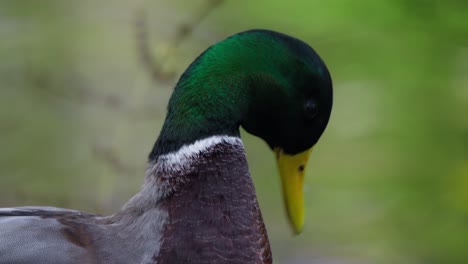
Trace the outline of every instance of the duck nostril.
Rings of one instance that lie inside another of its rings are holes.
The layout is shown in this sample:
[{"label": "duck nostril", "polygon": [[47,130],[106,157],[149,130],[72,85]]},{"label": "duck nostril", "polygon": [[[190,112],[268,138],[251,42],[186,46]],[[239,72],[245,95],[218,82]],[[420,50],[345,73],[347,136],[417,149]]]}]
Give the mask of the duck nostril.
[{"label": "duck nostril", "polygon": [[300,165],[298,169],[299,172],[302,173],[304,171],[305,167],[304,165]]}]

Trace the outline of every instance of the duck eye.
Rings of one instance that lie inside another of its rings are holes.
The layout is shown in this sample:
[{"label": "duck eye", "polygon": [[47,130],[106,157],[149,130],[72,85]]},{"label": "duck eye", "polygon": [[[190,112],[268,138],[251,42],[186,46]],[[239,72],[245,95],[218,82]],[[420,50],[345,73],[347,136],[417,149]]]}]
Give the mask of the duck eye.
[{"label": "duck eye", "polygon": [[306,118],[311,119],[312,119],[317,115],[318,111],[318,107],[315,101],[313,100],[308,100],[304,105],[304,110]]}]

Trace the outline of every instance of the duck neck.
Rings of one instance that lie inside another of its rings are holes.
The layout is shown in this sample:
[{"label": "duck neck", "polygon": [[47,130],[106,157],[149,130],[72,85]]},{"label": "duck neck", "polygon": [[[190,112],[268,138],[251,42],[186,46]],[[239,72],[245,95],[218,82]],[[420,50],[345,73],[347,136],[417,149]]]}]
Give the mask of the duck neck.
[{"label": "duck neck", "polygon": [[221,135],[239,137],[239,127],[243,117],[248,107],[248,99],[247,88],[242,82],[242,76],[231,75],[229,82],[218,76],[215,78],[204,72],[194,72],[193,70],[185,73],[179,81],[173,93],[169,102],[167,115],[163,127],[157,140],[149,156],[150,161],[155,160],[162,155],[174,152],[178,150],[185,145],[188,145],[200,140],[208,138],[214,135]]},{"label": "duck neck", "polygon": [[202,263],[209,255],[213,263],[225,263],[225,259],[230,259],[237,263],[271,263],[271,253],[265,228],[256,198],[254,186],[248,170],[247,162],[243,145],[239,137],[231,136],[213,136],[183,147],[175,152],[159,156],[148,171],[146,185],[156,187],[160,195],[158,204],[158,208],[168,214],[163,228],[162,243],[156,257],[158,263]]}]

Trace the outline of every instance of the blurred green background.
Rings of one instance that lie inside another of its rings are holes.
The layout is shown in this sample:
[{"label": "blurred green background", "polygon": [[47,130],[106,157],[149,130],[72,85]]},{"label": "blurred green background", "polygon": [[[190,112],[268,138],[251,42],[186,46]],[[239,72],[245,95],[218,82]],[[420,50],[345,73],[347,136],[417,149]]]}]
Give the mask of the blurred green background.
[{"label": "blurred green background", "polygon": [[161,128],[167,102],[177,78],[192,60],[209,45],[237,32],[254,28],[265,28],[279,31],[301,38],[313,46],[326,62],[334,80],[335,103],[329,126],[314,152],[307,177],[307,219],[304,233],[297,238],[292,235],[285,218],[273,155],[260,140],[244,133],[243,137],[264,218],[269,232],[275,263],[468,263],[468,34],[468,1],[404,0],[375,1],[371,0],[289,1],[280,0],[236,1],[192,0],[124,1],[3,0],[0,6],[0,206],[41,205],[68,207],[105,214],[115,211],[138,190],[143,180],[146,158]]}]

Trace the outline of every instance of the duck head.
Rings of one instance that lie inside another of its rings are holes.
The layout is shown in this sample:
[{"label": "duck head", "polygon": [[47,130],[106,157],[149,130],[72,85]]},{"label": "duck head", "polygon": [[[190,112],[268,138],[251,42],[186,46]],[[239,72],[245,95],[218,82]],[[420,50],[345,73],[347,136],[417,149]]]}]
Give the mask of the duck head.
[{"label": "duck head", "polygon": [[285,204],[292,228],[297,233],[301,232],[304,221],[304,206],[303,185],[307,162],[312,149],[326,128],[332,110],[332,81],[326,65],[314,50],[301,40],[276,32],[265,30],[250,30],[230,37],[212,46],[199,56],[188,68],[181,77],[170,100],[166,120],[159,138],[150,156],[152,158],[178,149],[183,145],[214,135],[230,135],[239,136],[239,126],[243,127],[246,131],[263,139],[275,154],[281,179]]}]

